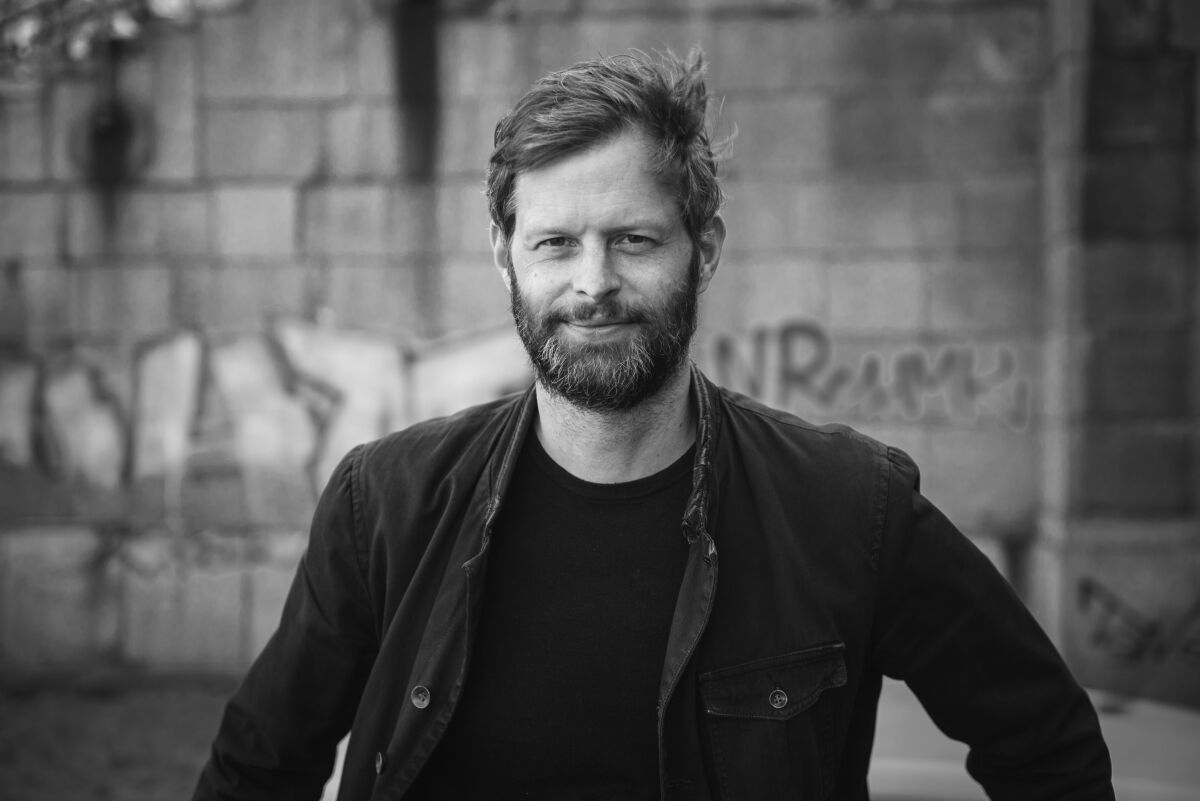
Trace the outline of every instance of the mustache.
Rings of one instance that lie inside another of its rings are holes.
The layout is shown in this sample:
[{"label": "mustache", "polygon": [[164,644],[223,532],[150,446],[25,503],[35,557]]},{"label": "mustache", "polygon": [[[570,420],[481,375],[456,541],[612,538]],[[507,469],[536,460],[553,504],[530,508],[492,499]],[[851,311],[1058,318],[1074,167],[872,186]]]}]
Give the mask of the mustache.
[{"label": "mustache", "polygon": [[646,322],[650,320],[649,314],[643,309],[620,303],[614,300],[606,299],[598,302],[581,301],[547,315],[546,322],[550,324],[569,323],[601,323],[610,322],[633,323]]}]

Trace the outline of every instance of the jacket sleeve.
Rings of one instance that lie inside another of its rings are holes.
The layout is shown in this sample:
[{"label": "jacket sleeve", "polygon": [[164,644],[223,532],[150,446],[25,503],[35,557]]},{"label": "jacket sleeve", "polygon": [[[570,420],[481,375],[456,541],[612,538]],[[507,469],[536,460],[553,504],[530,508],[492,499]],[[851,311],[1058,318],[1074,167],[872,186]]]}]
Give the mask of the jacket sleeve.
[{"label": "jacket sleeve", "polygon": [[879,566],[880,582],[873,647],[875,662],[886,675],[906,681],[942,732],[969,745],[967,769],[994,801],[1089,801],[1113,798],[1110,759],[1093,706],[1043,631],[1007,582],[986,557],[919,493],[919,475],[915,464],[901,451],[888,449],[889,480]]},{"label": "jacket sleeve", "polygon": [[377,646],[356,524],[355,479],[359,449],[354,450],[337,467],[317,505],[306,550],[290,588],[279,625],[225,709],[212,749],[193,796],[195,801],[222,799],[318,799],[333,768],[337,743],[351,725]]}]

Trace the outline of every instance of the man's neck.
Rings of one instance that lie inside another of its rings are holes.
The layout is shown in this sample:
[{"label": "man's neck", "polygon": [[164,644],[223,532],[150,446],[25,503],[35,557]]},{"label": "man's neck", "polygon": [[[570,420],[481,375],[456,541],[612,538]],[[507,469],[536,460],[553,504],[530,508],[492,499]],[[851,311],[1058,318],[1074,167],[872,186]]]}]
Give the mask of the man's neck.
[{"label": "man's neck", "polygon": [[633,480],[656,473],[671,464],[686,452],[694,440],[696,428],[695,413],[690,398],[690,370],[685,363],[658,393],[631,409],[612,412],[605,412],[582,409],[554,394],[540,383],[536,387],[538,410],[535,432],[548,455],[570,473],[584,480],[599,483],[614,483]]}]

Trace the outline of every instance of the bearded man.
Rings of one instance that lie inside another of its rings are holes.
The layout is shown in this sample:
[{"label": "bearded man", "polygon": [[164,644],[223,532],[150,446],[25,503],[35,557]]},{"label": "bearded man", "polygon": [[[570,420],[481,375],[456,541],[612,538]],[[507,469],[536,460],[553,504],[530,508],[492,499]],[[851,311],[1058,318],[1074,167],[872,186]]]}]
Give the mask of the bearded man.
[{"label": "bearded man", "polygon": [[707,96],[698,52],[687,61],[627,56],[586,62],[538,81],[497,128],[488,179],[494,257],[537,377],[529,392],[416,426],[353,450],[337,468],[317,508],[308,546],[277,630],[228,707],[195,798],[317,798],[330,771],[337,740],[351,730],[340,799],[863,799],[882,675],[905,679],[943,730],[971,746],[967,768],[994,799],[1112,799],[1110,763],[1094,710],[1046,637],[992,565],[919,493],[917,468],[906,455],[842,427],[816,427],[713,385],[687,360],[698,300],[717,270],[725,234],[716,166],[705,125]]}]

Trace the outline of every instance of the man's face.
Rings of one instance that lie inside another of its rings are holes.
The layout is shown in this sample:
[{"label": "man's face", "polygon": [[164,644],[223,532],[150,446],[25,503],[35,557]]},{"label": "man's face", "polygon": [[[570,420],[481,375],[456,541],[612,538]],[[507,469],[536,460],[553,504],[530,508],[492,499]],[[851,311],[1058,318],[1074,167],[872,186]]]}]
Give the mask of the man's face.
[{"label": "man's face", "polygon": [[515,227],[509,240],[493,229],[494,255],[509,288],[516,327],[544,386],[579,407],[607,411],[630,408],[656,393],[684,364],[696,323],[697,295],[705,289],[719,258],[723,228],[718,218],[712,235],[697,247],[688,236],[679,207],[671,193],[649,169],[649,148],[640,134],[628,132],[584,152],[519,175],[515,183]]}]

